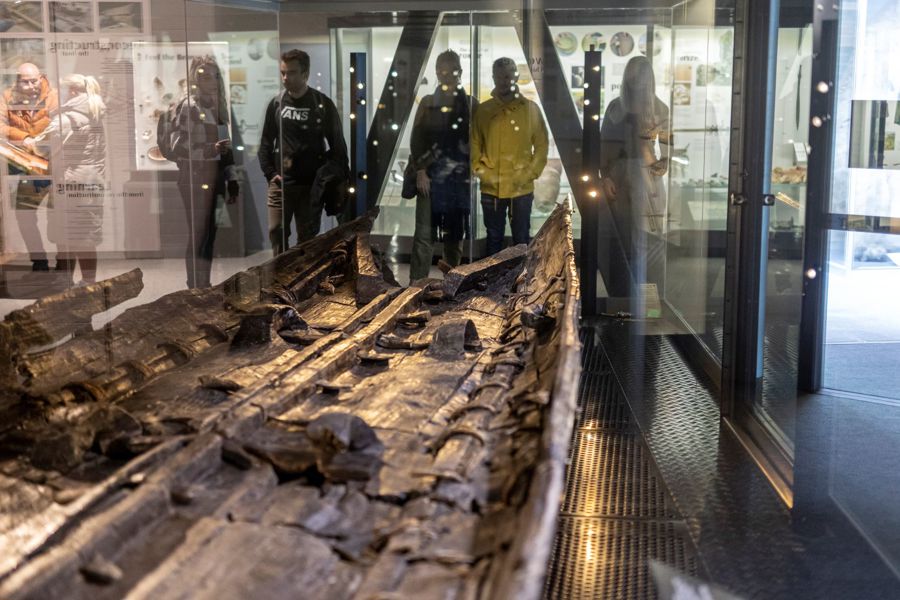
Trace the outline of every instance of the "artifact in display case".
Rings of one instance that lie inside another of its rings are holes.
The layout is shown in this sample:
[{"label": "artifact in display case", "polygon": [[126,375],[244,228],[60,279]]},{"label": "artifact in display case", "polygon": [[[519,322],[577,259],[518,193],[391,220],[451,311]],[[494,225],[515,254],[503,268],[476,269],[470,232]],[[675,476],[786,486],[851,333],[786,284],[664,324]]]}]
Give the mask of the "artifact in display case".
[{"label": "artifact in display case", "polygon": [[4,141],[0,141],[0,158],[4,159],[20,170],[29,175],[45,175],[49,173],[49,162],[44,158],[16,145]]},{"label": "artifact in display case", "polygon": [[807,168],[804,166],[796,166],[792,167],[774,167],[772,171],[772,183],[781,184],[795,184],[806,183],[807,179]]},{"label": "artifact in display case", "polygon": [[42,13],[42,3],[38,1],[4,0],[0,4],[0,33],[43,32]]},{"label": "artifact in display case", "polygon": [[93,21],[92,6],[91,2],[52,1],[49,3],[50,17],[50,27],[52,32],[61,33],[82,33],[94,31]]},{"label": "artifact in display case", "polygon": [[123,33],[142,32],[142,11],[143,7],[141,3],[133,2],[99,2],[98,6],[99,14],[99,27],[101,31]]},{"label": "artifact in display case", "polygon": [[[368,244],[372,215],[344,224],[212,288],[180,291],[128,310],[100,330],[90,330],[92,316],[138,295],[144,284],[139,270],[42,300],[8,315],[0,327],[0,339],[16,363],[0,365],[0,380],[13,401],[4,403],[0,448],[9,457],[3,475],[9,483],[0,530],[0,597],[96,596],[98,589],[136,597],[224,595],[252,587],[270,597],[295,594],[300,580],[306,597],[400,597],[441,596],[467,586],[483,597],[540,598],[554,532],[564,481],[565,453],[574,419],[580,349],[577,326],[578,292],[569,206],[560,206],[532,241],[412,287],[398,288],[382,256]],[[145,560],[148,546],[158,551],[153,561]],[[57,342],[50,351],[32,351]]]}]

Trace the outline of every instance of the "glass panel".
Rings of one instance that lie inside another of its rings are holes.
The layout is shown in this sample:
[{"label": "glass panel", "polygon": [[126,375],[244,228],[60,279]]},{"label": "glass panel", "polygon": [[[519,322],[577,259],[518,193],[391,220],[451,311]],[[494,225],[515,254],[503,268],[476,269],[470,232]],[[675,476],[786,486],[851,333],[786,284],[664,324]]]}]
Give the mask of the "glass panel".
[{"label": "glass panel", "polygon": [[206,2],[97,1],[70,2],[44,1],[0,2],[0,20],[9,25],[0,41],[0,87],[5,94],[4,117],[13,127],[0,130],[2,258],[0,264],[0,315],[27,304],[37,297],[141,269],[143,284],[141,294],[93,318],[96,327],[129,308],[186,287],[207,287],[270,256],[266,228],[266,184],[255,158],[266,104],[278,89],[278,16],[275,12],[214,5]]},{"label": "glass panel", "polygon": [[900,197],[895,192],[900,186],[900,173],[895,170],[877,170],[850,168],[858,165],[856,153],[851,152],[851,146],[859,146],[862,128],[852,129],[853,109],[857,101],[879,105],[884,118],[883,163],[888,166],[900,162],[900,150],[896,141],[897,103],[900,93],[900,63],[885,58],[894,54],[897,32],[900,28],[900,10],[894,0],[860,0],[853,4],[841,7],[838,66],[838,81],[836,86],[835,159],[831,211],[837,213],[900,217]]},{"label": "glass panel", "polygon": [[837,231],[830,233],[830,249],[827,294],[826,340],[824,360],[824,387],[900,400],[900,378],[897,368],[900,363],[900,316],[896,309],[896,300],[900,295],[900,235]]},{"label": "glass panel", "polygon": [[762,380],[761,395],[751,408],[752,414],[763,426],[787,456],[792,456],[794,447],[798,354],[802,285],[804,219],[806,199],[806,143],[809,131],[809,110],[812,39],[812,26],[796,27],[785,26],[778,29],[775,86],[775,102],[772,155],[771,192],[775,197],[774,204],[767,209],[767,227],[765,279],[763,283],[765,292]]},{"label": "glass panel", "polygon": [[[880,0],[861,0],[841,8],[838,64],[839,84],[836,88],[836,128],[834,178],[831,208],[832,212],[889,217],[900,217],[900,201],[895,191],[900,183],[900,174],[892,168],[900,156],[896,144],[897,99],[900,95],[900,70],[896,63],[884,59],[890,52],[900,24],[900,10],[895,2]],[[823,378],[824,387],[898,399],[896,367],[900,345],[900,326],[894,306],[900,274],[900,238],[895,235],[854,231],[832,231],[830,235],[827,293],[826,338]]]},{"label": "glass panel", "polygon": [[[728,176],[728,146],[730,133],[732,69],[734,36],[732,27],[681,27],[673,30],[671,54],[674,58],[664,69],[670,82],[673,111],[673,144],[670,174],[670,191],[667,231],[667,276],[664,284],[665,298],[686,327],[697,334],[715,356],[722,357],[722,318]],[[659,58],[667,56],[665,50]]]}]

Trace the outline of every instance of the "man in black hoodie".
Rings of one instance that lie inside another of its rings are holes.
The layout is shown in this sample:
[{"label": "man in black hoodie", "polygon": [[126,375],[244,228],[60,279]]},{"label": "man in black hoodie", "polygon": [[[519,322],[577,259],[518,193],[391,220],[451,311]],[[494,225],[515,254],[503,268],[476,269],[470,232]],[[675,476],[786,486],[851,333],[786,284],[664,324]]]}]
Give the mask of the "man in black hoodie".
[{"label": "man in black hoodie", "polygon": [[274,254],[281,254],[289,245],[292,218],[297,229],[299,242],[311,239],[319,233],[323,204],[322,199],[311,196],[310,192],[318,171],[328,160],[337,163],[345,172],[349,172],[349,162],[339,114],[333,102],[322,93],[309,87],[310,59],[306,51],[290,50],[282,55],[280,68],[284,90],[269,103],[266,113],[258,156],[262,170],[269,182],[268,201],[269,234]]}]

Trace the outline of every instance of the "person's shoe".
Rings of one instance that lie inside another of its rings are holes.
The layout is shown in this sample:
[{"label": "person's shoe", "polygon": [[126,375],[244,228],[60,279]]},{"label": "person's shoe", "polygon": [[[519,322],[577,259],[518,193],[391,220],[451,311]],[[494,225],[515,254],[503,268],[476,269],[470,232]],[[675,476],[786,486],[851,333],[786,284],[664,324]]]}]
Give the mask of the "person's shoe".
[{"label": "person's shoe", "polygon": [[40,259],[38,260],[32,260],[32,271],[36,272],[40,272],[40,271],[44,272],[49,271],[49,264],[48,260],[44,259]]}]

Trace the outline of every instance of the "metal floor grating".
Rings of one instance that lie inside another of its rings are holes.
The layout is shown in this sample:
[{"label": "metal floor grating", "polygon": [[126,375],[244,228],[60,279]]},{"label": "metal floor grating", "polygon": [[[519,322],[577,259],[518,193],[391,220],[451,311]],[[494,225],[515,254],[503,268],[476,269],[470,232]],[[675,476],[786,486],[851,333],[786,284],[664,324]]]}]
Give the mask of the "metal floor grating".
[{"label": "metal floor grating", "polygon": [[572,442],[572,453],[566,479],[566,495],[562,505],[562,513],[584,516],[612,516],[657,519],[678,519],[679,515],[653,465],[649,451],[638,434],[615,434],[585,430],[576,430]]},{"label": "metal floor grating", "polygon": [[566,479],[566,489],[545,585],[545,598],[656,598],[649,571],[649,559],[655,559],[690,575],[697,575],[699,562],[684,521],[664,484],[645,441],[640,433],[604,351],[591,328],[584,328],[581,337],[583,345],[579,411],[571,444]]},{"label": "metal floor grating", "polygon": [[619,520],[578,517],[560,517],[553,551],[553,557],[569,557],[555,562],[546,582],[544,598],[590,598],[643,599],[656,597],[656,592],[649,573],[648,560],[655,559],[695,577],[698,573],[698,558],[687,536],[686,525],[681,521]]},{"label": "metal floor grating", "polygon": [[[578,406],[579,413],[574,427],[582,429],[598,429],[627,430],[631,428],[633,424],[627,406],[618,390],[618,385],[612,372],[608,371],[583,371],[581,381],[581,387]],[[605,402],[597,402],[596,398],[606,398]]]}]

